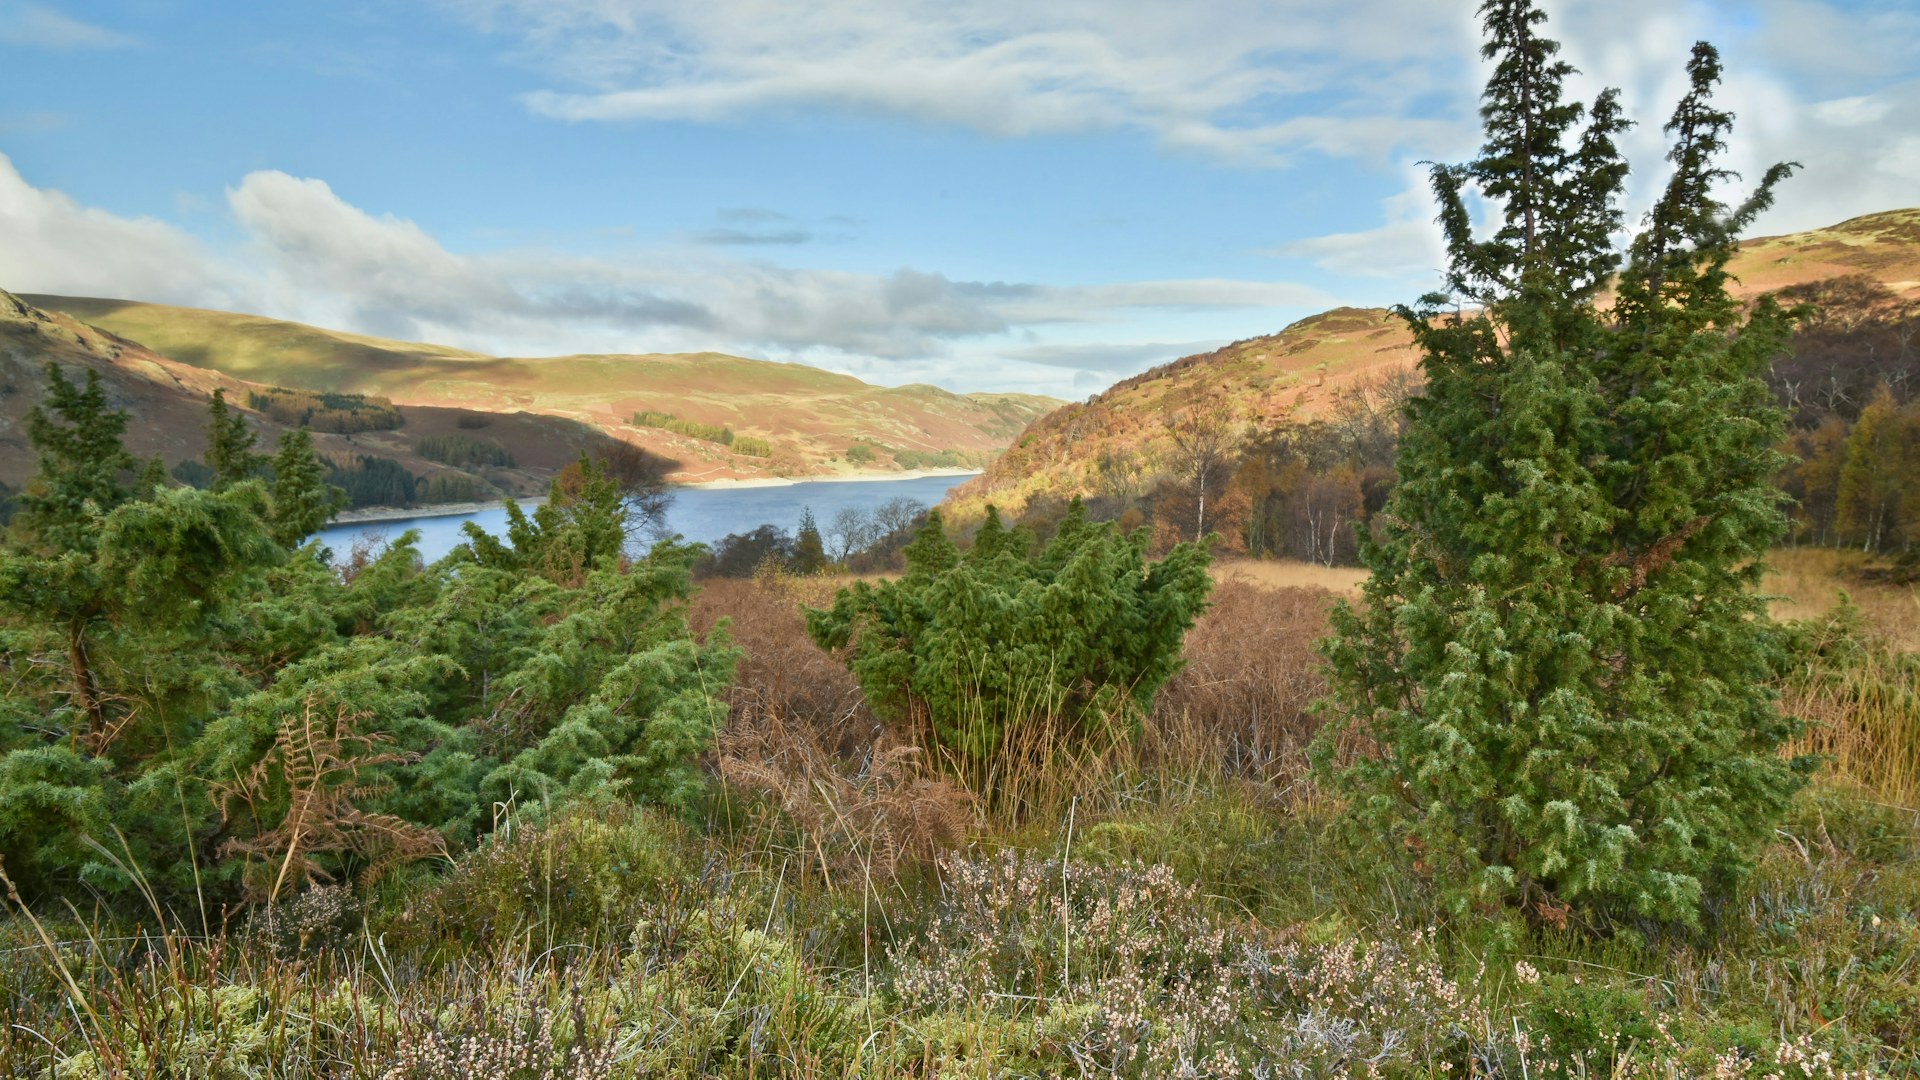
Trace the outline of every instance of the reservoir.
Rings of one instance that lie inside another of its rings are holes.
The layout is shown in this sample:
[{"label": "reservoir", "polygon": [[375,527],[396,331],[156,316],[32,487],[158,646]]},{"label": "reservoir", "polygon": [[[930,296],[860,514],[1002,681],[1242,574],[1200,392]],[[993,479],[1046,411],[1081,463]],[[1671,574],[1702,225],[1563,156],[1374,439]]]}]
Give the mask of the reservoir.
[{"label": "reservoir", "polygon": [[[688,540],[712,544],[729,534],[746,532],[768,522],[790,532],[796,528],[804,510],[810,509],[823,531],[841,509],[851,507],[870,511],[896,498],[912,498],[930,507],[937,505],[951,488],[971,478],[971,474],[949,474],[898,479],[813,481],[763,486],[683,487],[669,489],[673,497],[667,512],[667,528]],[[506,513],[501,506],[473,512],[435,515],[426,507],[418,515],[384,520],[337,523],[321,531],[317,537],[340,558],[362,537],[393,538],[410,528],[421,530],[420,553],[429,562],[439,559],[463,541],[462,525],[470,520],[494,535],[505,535]]]}]

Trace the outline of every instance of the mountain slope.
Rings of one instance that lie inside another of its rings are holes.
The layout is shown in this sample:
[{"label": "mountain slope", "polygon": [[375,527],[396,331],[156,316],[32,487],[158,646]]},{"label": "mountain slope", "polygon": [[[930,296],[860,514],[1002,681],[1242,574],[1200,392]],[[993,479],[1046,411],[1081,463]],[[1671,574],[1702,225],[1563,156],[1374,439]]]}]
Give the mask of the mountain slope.
[{"label": "mountain slope", "polygon": [[[844,454],[859,439],[875,449],[869,467],[882,467],[921,455],[950,451],[970,461],[983,461],[1059,401],[1025,395],[959,395],[926,384],[889,388],[804,365],[749,359],[717,353],[496,358],[441,346],[384,340],[254,316],[115,300],[29,295],[28,301],[142,342],[159,354],[232,376],[303,389],[381,395],[403,405],[463,408],[491,412],[525,411],[578,421],[684,462],[681,481],[755,475],[828,473],[850,469]],[[769,442],[770,456],[751,456],[710,440],[630,421],[640,412],[670,415],[687,424],[723,429]]]},{"label": "mountain slope", "polygon": [[[25,425],[29,410],[45,398],[45,365],[56,363],[70,380],[82,379],[88,369],[99,374],[111,405],[133,415],[124,442],[140,458],[158,458],[169,467],[204,454],[208,402],[215,388],[226,390],[229,402],[247,416],[263,449],[270,449],[286,426],[245,406],[251,396],[274,388],[173,359],[63,313],[44,310],[15,295],[0,290],[0,482],[12,489],[22,488],[38,467]],[[313,440],[321,454],[343,460],[365,455],[392,458],[418,477],[470,475],[483,494],[538,494],[552,474],[582,453],[606,444],[606,436],[588,426],[563,419],[528,414],[484,415],[459,408],[401,407],[401,428],[343,434],[316,432]],[[457,435],[478,436],[501,445],[513,454],[515,465],[470,472],[435,462],[418,451],[422,437]]]},{"label": "mountain slope", "polygon": [[[1410,335],[1398,319],[1385,309],[1340,308],[1298,321],[1276,334],[1236,342],[1214,352],[1181,358],[1119,383],[1085,403],[1069,404],[1039,419],[979,477],[953,490],[946,509],[962,521],[978,516],[989,502],[1018,513],[1034,496],[1090,495],[1102,489],[1101,460],[1123,459],[1150,477],[1171,449],[1167,418],[1191,410],[1217,412],[1225,426],[1244,436],[1285,422],[1310,420],[1338,407],[1343,398],[1362,393],[1392,373],[1410,370],[1418,361]],[[1752,296],[1854,275],[1870,276],[1899,301],[1920,300],[1920,207],[1861,216],[1820,230],[1746,240],[1731,265],[1739,295]]]}]

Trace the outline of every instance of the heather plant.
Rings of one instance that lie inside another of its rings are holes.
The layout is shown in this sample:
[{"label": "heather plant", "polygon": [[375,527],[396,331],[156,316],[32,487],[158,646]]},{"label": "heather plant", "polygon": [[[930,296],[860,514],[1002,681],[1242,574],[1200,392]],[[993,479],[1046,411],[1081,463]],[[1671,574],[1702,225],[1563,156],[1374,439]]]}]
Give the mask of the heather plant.
[{"label": "heather plant", "polygon": [[944,863],[946,884],[928,930],[895,950],[892,991],[911,1015],[985,1009],[1031,1027],[1031,1068],[1121,1076],[1190,1076],[1333,1075],[1350,1069],[1368,1073],[1435,1072],[1464,1065],[1485,1030],[1475,1000],[1428,957],[1418,933],[1405,943],[1311,943],[1228,922],[1213,914],[1195,887],[1164,866],[1107,867],[1006,852],[992,858],[955,858]]},{"label": "heather plant", "polygon": [[[1773,478],[1784,421],[1761,378],[1792,320],[1771,300],[1745,308],[1729,294],[1727,268],[1738,232],[1770,203],[1781,165],[1736,209],[1714,201],[1730,118],[1710,100],[1722,69],[1711,45],[1697,44],[1688,67],[1690,87],[1667,126],[1674,172],[1622,263],[1614,244],[1626,167],[1613,142],[1627,124],[1611,89],[1586,109],[1562,96],[1569,68],[1537,29],[1545,16],[1528,0],[1490,0],[1481,6],[1494,70],[1481,101],[1487,141],[1477,160],[1432,171],[1449,252],[1448,291],[1401,311],[1423,354],[1426,390],[1409,404],[1396,488],[1363,552],[1370,570],[1363,608],[1337,607],[1324,764],[1343,784],[1358,822],[1400,837],[1456,908],[1515,901],[1542,918],[1559,918],[1570,903],[1591,918],[1693,923],[1746,872],[1812,764],[1777,755],[1796,725],[1781,716],[1772,682],[1785,655],[1757,589],[1767,549],[1785,527]],[[1342,769],[1332,765],[1334,739],[1361,736],[1378,748]],[[1466,208],[1470,186],[1501,209],[1485,240]],[[1608,310],[1595,299],[1610,281],[1616,297]]]},{"label": "heather plant", "polygon": [[1162,684],[1180,668],[1180,641],[1203,609],[1211,584],[1205,545],[1181,544],[1159,562],[1148,562],[1145,532],[1123,537],[1111,523],[1090,523],[1077,500],[1051,540],[1040,546],[1026,529],[1005,530],[991,512],[964,557],[949,538],[936,511],[905,551],[906,571],[898,580],[872,585],[860,581],[839,592],[830,608],[808,612],[808,630],[821,647],[843,651],[876,714],[905,725],[957,760],[979,762],[1004,753],[1029,751],[1043,731],[1068,750],[1128,738]]}]

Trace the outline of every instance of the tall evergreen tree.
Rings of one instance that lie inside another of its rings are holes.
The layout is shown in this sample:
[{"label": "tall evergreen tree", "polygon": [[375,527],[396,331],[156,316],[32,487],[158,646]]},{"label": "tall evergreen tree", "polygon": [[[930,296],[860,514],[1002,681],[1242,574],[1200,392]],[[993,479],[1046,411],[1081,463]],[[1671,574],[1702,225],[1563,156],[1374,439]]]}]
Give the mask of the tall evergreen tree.
[{"label": "tall evergreen tree", "polygon": [[129,419],[126,413],[109,406],[97,373],[89,368],[82,386],[69,382],[55,364],[45,367],[48,381],[45,402],[28,411],[28,435],[38,454],[38,472],[20,498],[20,523],[44,549],[57,552],[87,548],[97,533],[97,519],[136,494],[126,476],[140,466],[121,442]]},{"label": "tall evergreen tree", "polygon": [[[1783,421],[1759,377],[1790,319],[1770,303],[1746,316],[1727,292],[1725,267],[1739,229],[1766,204],[1786,167],[1772,169],[1749,202],[1732,212],[1712,199],[1728,116],[1709,104],[1720,66],[1710,45],[1695,46],[1691,88],[1669,125],[1675,175],[1633,246],[1611,311],[1594,301],[1621,261],[1614,242],[1627,167],[1613,141],[1626,125],[1611,89],[1587,109],[1562,99],[1567,74],[1531,0],[1487,0],[1481,8],[1494,70],[1482,99],[1487,142],[1476,161],[1432,171],[1449,252],[1448,290],[1401,311],[1421,347],[1428,386],[1412,404],[1398,463],[1400,483],[1361,553],[1372,571],[1361,610],[1340,606],[1326,651],[1333,667],[1332,722],[1319,747],[1323,770],[1341,733],[1361,732],[1379,748],[1338,771],[1360,821],[1404,833],[1454,905],[1516,900],[1541,913],[1572,902],[1603,918],[1629,915],[1691,923],[1706,899],[1744,871],[1806,769],[1776,756],[1791,729],[1768,687],[1780,647],[1756,592],[1763,554],[1785,525],[1771,480]],[[1490,239],[1478,239],[1463,195],[1472,185],[1501,209]]]},{"label": "tall evergreen tree", "polygon": [[794,551],[791,564],[794,572],[802,574],[818,573],[828,569],[829,563],[822,536],[810,508],[803,508],[802,517],[796,533]]},{"label": "tall evergreen tree", "polygon": [[211,488],[218,491],[254,476],[264,462],[262,456],[251,452],[257,439],[242,413],[227,406],[222,388],[215,388],[209,406],[207,465],[213,472]]},{"label": "tall evergreen tree", "polygon": [[314,450],[310,434],[304,427],[285,432],[281,437],[273,463],[271,528],[274,538],[284,547],[294,547],[333,518],[347,503],[345,490],[328,482],[328,470]]}]

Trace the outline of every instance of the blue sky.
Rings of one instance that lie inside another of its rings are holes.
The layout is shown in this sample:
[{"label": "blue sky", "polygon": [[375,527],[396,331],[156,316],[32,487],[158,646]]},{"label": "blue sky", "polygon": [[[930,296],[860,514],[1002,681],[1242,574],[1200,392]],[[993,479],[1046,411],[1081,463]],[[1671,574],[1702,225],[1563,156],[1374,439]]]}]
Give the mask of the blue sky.
[{"label": "blue sky", "polygon": [[[1085,395],[1156,362],[1277,328],[1328,306],[1404,300],[1434,285],[1438,256],[1417,162],[1470,154],[1479,71],[1469,7],[1408,0],[1184,0],[1180,3],[698,0],[0,2],[0,287],[214,306],[515,355],[711,349],[811,363],[879,382]],[[1920,9],[1903,2],[1549,2],[1583,95],[1617,84],[1642,127],[1631,142],[1643,202],[1659,183],[1659,123],[1679,91],[1685,51],[1700,36],[1720,44],[1730,73],[1721,98],[1740,115],[1732,164],[1752,172],[1781,157],[1807,163],[1761,228],[1781,232],[1920,201]]]}]

